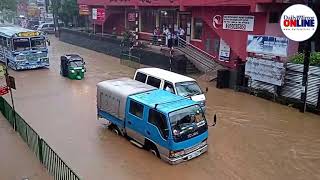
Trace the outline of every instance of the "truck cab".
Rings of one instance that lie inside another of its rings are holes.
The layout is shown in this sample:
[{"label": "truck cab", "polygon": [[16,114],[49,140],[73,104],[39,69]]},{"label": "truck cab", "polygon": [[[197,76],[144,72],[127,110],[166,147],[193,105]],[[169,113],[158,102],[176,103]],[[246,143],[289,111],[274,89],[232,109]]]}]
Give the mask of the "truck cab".
[{"label": "truck cab", "polygon": [[127,78],[120,78],[122,79],[110,80],[102,82],[97,85],[98,90],[97,94],[98,116],[107,120],[111,123],[111,128],[130,139],[133,143],[150,151],[155,155],[171,164],[175,164],[192,159],[199,156],[208,150],[207,140],[208,136],[208,127],[206,119],[201,106],[196,102],[160,89],[155,88],[146,84]]}]

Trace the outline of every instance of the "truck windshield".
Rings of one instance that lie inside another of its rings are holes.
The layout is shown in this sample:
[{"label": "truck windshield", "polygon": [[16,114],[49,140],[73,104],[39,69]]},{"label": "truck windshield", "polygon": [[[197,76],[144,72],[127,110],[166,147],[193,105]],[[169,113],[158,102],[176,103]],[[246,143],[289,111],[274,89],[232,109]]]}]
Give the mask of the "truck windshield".
[{"label": "truck windshield", "polygon": [[180,142],[191,138],[200,134],[201,134],[207,130],[207,123],[205,117],[201,108],[199,105],[194,105],[189,107],[182,109],[169,113],[170,122],[175,143],[176,142]]},{"label": "truck windshield", "polygon": [[186,97],[191,97],[191,96],[203,94],[199,86],[196,81],[189,81],[187,82],[180,82],[175,84],[177,93],[178,95]]},{"label": "truck windshield", "polygon": [[42,38],[38,37],[39,38],[31,38],[31,45],[32,49],[35,49],[42,48],[46,47],[45,40],[46,39]]},{"label": "truck windshield", "polygon": [[17,39],[13,39],[13,42],[14,50],[17,51],[29,50],[30,48],[30,42],[29,38],[15,38]]}]

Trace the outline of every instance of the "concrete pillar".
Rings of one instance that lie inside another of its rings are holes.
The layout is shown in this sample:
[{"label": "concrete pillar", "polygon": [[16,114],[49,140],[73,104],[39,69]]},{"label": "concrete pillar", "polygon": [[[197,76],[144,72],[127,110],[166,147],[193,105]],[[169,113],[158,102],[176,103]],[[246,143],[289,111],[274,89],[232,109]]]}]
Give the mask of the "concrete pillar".
[{"label": "concrete pillar", "polygon": [[160,27],[160,13],[161,12],[157,11],[156,18],[156,26],[159,27]]},{"label": "concrete pillar", "polygon": [[124,23],[125,30],[127,30],[128,26],[127,13],[127,9],[125,6],[124,14],[125,18],[124,19],[125,22]]},{"label": "concrete pillar", "polygon": [[[139,10],[137,11],[136,12],[136,27],[138,24],[138,31],[139,33],[142,29],[141,16],[141,14]],[[138,22],[137,20],[138,18]]]}]

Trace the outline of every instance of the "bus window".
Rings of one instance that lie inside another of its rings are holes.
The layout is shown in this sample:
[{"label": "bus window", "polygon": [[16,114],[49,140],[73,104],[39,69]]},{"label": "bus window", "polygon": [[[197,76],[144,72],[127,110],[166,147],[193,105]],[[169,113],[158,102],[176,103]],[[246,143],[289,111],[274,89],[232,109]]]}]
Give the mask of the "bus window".
[{"label": "bus window", "polygon": [[29,50],[30,48],[30,42],[28,38],[17,38],[19,39],[15,39],[13,40],[14,50],[19,50],[17,51],[24,50]]},{"label": "bus window", "polygon": [[43,38],[31,38],[31,47],[34,48],[41,48],[45,47],[45,42]]}]

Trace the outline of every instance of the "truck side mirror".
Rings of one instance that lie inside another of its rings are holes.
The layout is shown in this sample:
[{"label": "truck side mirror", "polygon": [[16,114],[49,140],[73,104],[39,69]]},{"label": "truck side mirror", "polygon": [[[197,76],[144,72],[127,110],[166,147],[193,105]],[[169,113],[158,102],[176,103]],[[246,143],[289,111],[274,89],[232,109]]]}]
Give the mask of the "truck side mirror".
[{"label": "truck side mirror", "polygon": [[206,87],[205,93],[208,93],[208,87]]},{"label": "truck side mirror", "polygon": [[47,43],[49,47],[50,45],[50,40],[47,40]]}]

